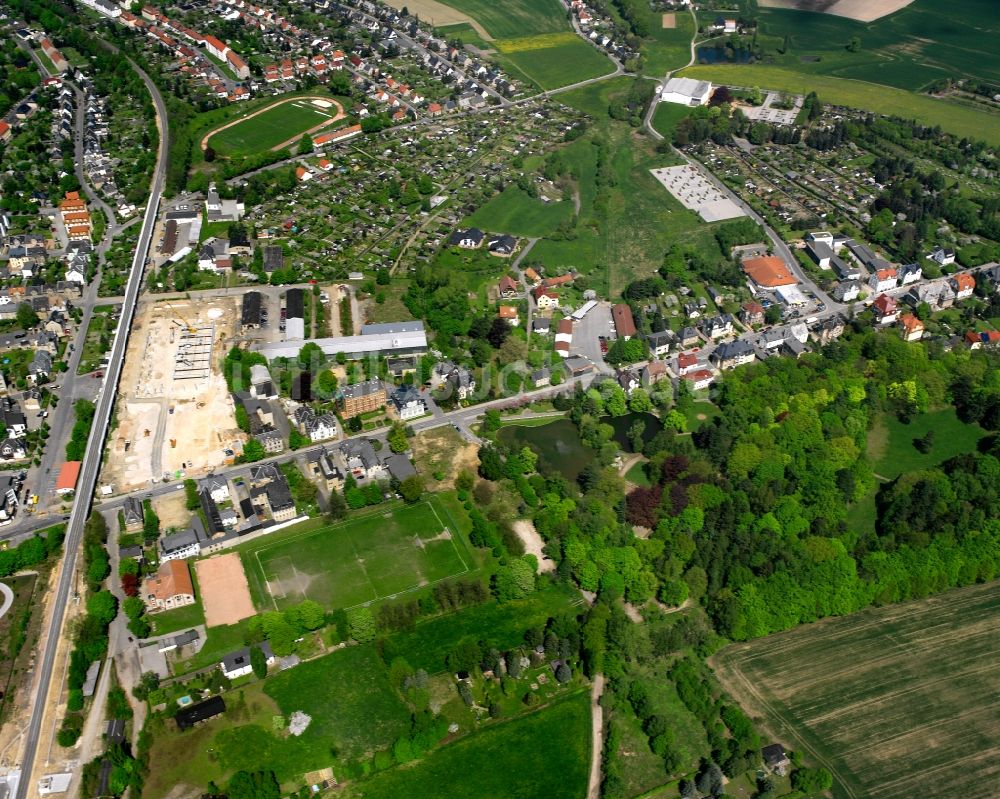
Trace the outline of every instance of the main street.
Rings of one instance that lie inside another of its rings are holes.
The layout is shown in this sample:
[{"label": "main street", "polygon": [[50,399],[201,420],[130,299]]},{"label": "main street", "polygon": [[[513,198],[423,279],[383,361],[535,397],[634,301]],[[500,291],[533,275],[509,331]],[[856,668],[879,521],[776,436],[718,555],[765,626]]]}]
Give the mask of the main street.
[{"label": "main street", "polygon": [[37,681],[31,706],[31,713],[24,738],[24,750],[21,762],[21,775],[14,799],[24,799],[35,784],[36,758],[50,692],[60,690],[61,673],[57,675],[54,668],[58,645],[62,636],[66,609],[74,580],[77,557],[102,461],[103,449],[111,418],[126,347],[142,282],[144,268],[159,208],[166,173],[168,140],[168,122],[165,104],[154,83],[137,65],[129,62],[141,77],[153,99],[159,132],[158,158],[151,183],[151,190],[131,267],[120,320],[112,346],[110,360],[100,392],[67,529],[64,553],[48,626],[41,635],[42,649],[37,664]]}]

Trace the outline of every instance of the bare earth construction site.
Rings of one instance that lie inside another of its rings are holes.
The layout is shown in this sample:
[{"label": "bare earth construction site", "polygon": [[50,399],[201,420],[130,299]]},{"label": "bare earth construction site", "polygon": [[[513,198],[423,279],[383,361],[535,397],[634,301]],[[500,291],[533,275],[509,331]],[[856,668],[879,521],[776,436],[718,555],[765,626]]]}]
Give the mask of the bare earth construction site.
[{"label": "bare earth construction site", "polygon": [[221,368],[228,339],[232,337],[237,315],[237,299],[217,298],[210,300],[185,299],[146,301],[139,305],[121,381],[117,428],[113,433],[102,481],[120,491],[134,490],[164,478],[173,479],[199,473],[230,463],[242,448],[243,435],[236,425],[233,405]]}]

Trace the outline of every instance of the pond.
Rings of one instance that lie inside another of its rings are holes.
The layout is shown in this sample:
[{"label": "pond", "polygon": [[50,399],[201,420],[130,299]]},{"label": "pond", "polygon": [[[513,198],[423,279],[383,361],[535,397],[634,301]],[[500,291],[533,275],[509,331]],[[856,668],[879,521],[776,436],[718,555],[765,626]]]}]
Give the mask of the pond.
[{"label": "pond", "polygon": [[518,447],[527,446],[538,455],[538,472],[557,472],[569,480],[575,482],[580,473],[595,457],[594,451],[584,446],[581,441],[575,424],[567,419],[560,419],[541,426],[534,427],[511,425],[501,428],[497,433],[498,440],[506,445]]},{"label": "pond", "polygon": [[[705,46],[696,48],[696,56],[698,64],[744,63],[750,63],[753,56],[752,50],[744,50],[734,51],[730,49],[727,54],[727,47],[721,46]],[[732,58],[728,57],[729,52],[733,54]]]},{"label": "pond", "polygon": [[613,418],[605,416],[601,421],[611,425],[615,429],[614,440],[623,451],[630,453],[634,451],[628,435],[632,425],[635,421],[640,420],[644,423],[643,444],[649,443],[663,428],[662,422],[652,414],[644,413],[630,413],[623,416]]}]

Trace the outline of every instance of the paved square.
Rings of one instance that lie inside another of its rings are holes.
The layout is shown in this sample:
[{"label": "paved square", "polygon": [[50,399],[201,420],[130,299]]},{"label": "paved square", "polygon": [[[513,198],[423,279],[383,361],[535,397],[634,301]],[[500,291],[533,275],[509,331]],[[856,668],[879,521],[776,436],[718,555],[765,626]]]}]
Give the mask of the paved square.
[{"label": "paved square", "polygon": [[691,164],[650,170],[654,177],[677,199],[687,208],[696,212],[707,222],[713,222],[745,216],[744,212],[731,200],[720,191]]}]

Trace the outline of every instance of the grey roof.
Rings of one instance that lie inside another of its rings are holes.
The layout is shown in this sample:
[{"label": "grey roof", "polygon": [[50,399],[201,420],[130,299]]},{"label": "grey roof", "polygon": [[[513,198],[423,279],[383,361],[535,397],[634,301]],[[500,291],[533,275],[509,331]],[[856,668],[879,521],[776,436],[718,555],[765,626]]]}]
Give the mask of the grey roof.
[{"label": "grey roof", "polygon": [[420,393],[411,385],[402,385],[393,392],[391,396],[392,402],[398,407],[402,407],[412,402],[423,402]]},{"label": "grey roof", "polygon": [[225,712],[226,708],[225,702],[221,696],[214,696],[204,701],[180,710],[175,716],[175,720],[179,729],[184,730],[193,726],[197,723],[221,714]]},{"label": "grey roof", "polygon": [[137,497],[128,497],[124,504],[123,513],[126,524],[139,524],[143,522],[144,518],[144,510],[142,502]]},{"label": "grey roof", "polygon": [[549,331],[551,327],[551,321],[547,318],[537,318],[532,320],[532,330],[538,332]]},{"label": "grey roof", "polygon": [[267,484],[265,489],[272,512],[284,510],[294,507],[294,502],[289,485],[285,479],[274,480]]},{"label": "grey roof", "polygon": [[356,398],[365,396],[385,390],[385,385],[379,378],[370,380],[344,387],[341,392],[344,398]]},{"label": "grey roof", "polygon": [[410,321],[368,324],[363,325],[361,329],[361,335],[381,335],[397,333],[424,331],[424,322],[417,320]]},{"label": "grey roof", "polygon": [[200,639],[200,633],[195,629],[191,629],[174,636],[173,641],[174,645],[178,647],[192,643]]},{"label": "grey roof", "polygon": [[415,469],[409,458],[403,453],[396,453],[387,458],[385,462],[386,467],[394,478],[401,481],[417,474]]},{"label": "grey roof", "polygon": [[186,548],[199,542],[199,538],[195,530],[189,528],[173,534],[160,538],[160,549],[165,554],[169,554]]},{"label": "grey roof", "polygon": [[[251,647],[248,646],[234,652],[230,653],[223,657],[222,664],[225,671],[229,672],[244,668],[250,664],[250,651]],[[254,645],[261,649],[266,659],[274,658],[269,642],[264,641]]]},{"label": "grey roof", "polygon": [[753,353],[753,348],[750,343],[742,339],[737,339],[733,341],[720,344],[714,351],[713,356],[719,360],[725,360]]},{"label": "grey roof", "polygon": [[374,466],[378,465],[379,461],[374,448],[370,440],[354,438],[352,439],[347,439],[340,444],[341,451],[347,458],[357,458],[361,460],[365,468],[369,469]]}]

